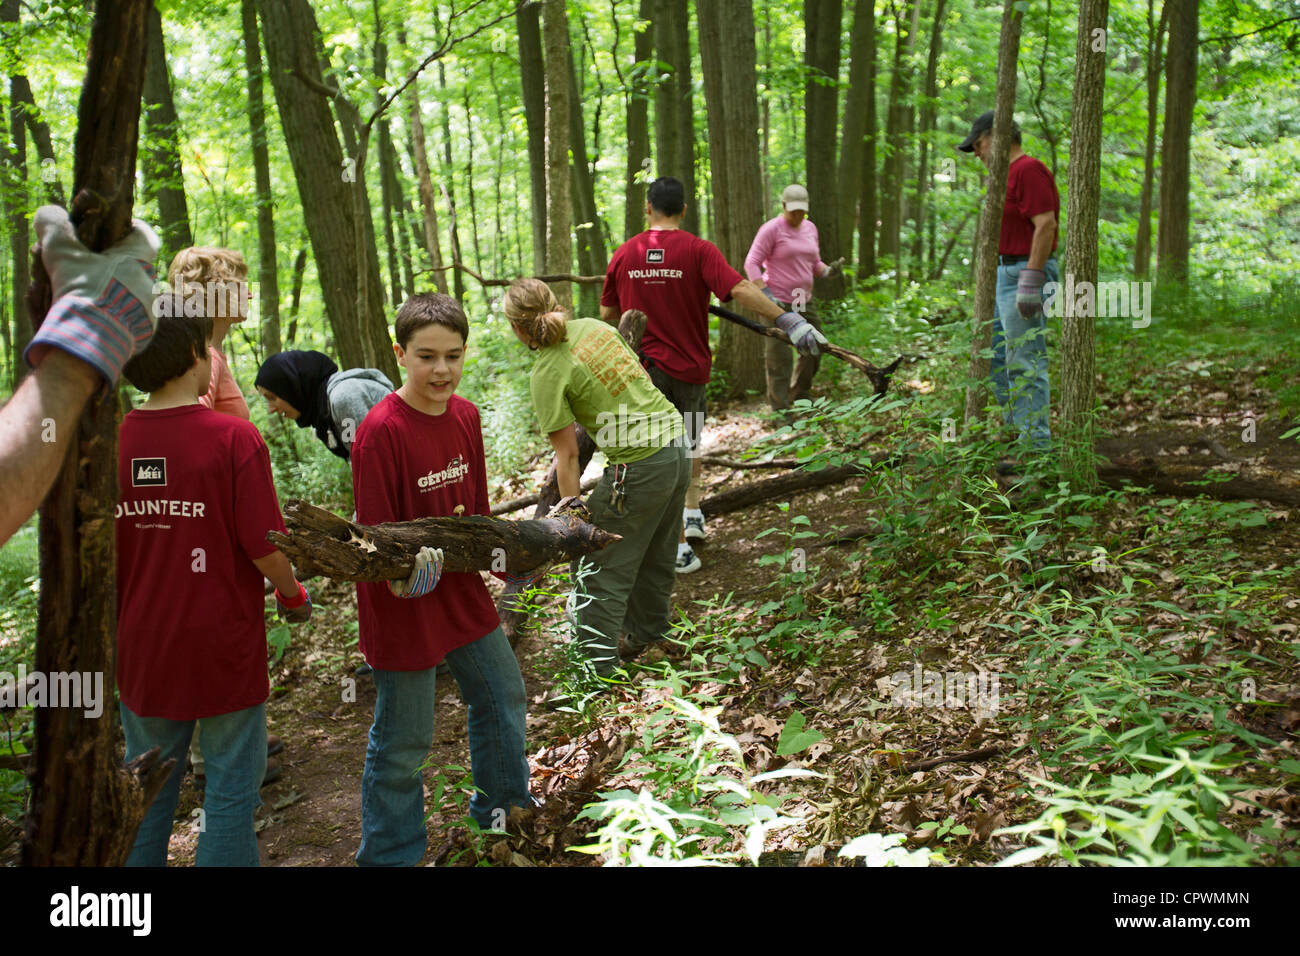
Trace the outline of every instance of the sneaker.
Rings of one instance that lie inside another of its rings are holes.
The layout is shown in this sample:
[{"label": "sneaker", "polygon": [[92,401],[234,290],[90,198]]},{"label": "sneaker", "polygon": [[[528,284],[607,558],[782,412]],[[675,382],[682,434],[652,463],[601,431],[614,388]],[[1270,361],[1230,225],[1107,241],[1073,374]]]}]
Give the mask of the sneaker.
[{"label": "sneaker", "polygon": [[702,562],[690,546],[682,543],[679,547],[676,565],[676,572],[680,574],[692,573],[699,570],[702,566]]},{"label": "sneaker", "polygon": [[354,671],[354,675],[360,677],[365,676],[369,676],[373,674],[373,670],[369,663],[363,661]]},{"label": "sneaker", "polygon": [[702,511],[698,509],[684,509],[684,535],[687,541],[705,541],[704,518]]}]

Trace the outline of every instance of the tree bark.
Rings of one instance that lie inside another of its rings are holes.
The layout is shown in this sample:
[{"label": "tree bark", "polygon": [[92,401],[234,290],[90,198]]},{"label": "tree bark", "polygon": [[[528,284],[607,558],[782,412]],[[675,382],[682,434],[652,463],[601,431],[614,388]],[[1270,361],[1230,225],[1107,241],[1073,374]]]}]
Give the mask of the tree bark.
[{"label": "tree bark", "polygon": [[[859,0],[866,21],[862,28],[869,35],[864,44],[868,55],[865,73],[865,138],[861,171],[861,181],[858,187],[859,203],[858,232],[859,236],[858,263],[860,276],[873,276],[877,271],[878,206],[877,183],[877,151],[878,121],[876,99],[877,71],[875,18],[873,0]],[[852,187],[853,183],[845,183],[847,189]]]},{"label": "tree bark", "polygon": [[[546,0],[543,10],[543,36],[545,53],[546,95],[546,270],[551,273],[564,273],[571,269],[573,260],[571,226],[569,154],[569,126],[571,118],[569,98],[570,85],[568,20],[564,0]],[[552,288],[561,309],[572,310],[571,287],[566,283],[554,283]]]},{"label": "tree bark", "polygon": [[[440,190],[448,208],[449,248],[453,262],[463,261],[459,230],[459,220],[454,188],[454,176],[455,170],[452,151],[452,137],[450,120],[451,104],[447,91],[444,63],[439,59],[438,66],[439,87],[442,113],[443,143],[444,147],[443,168],[440,178]],[[452,293],[458,302],[464,303],[464,282],[458,272],[452,275]]]},{"label": "tree bark", "polygon": [[317,268],[317,274],[342,368],[374,366],[396,381],[399,373],[389,340],[375,245],[369,231],[369,210],[364,188],[364,166],[354,154],[345,161],[327,99],[334,98],[345,133],[355,136],[355,108],[341,102],[323,82],[316,21],[308,0],[258,0],[268,67]]},{"label": "tree bark", "polygon": [[649,98],[647,73],[653,69],[653,26],[650,22],[653,16],[654,0],[639,0],[638,20],[646,23],[645,29],[634,32],[634,53],[635,63],[629,75],[626,92],[626,125],[628,145],[626,154],[624,240],[639,233],[645,222],[645,180],[652,166],[648,121],[648,108]]},{"label": "tree bark", "polygon": [[547,149],[546,144],[546,111],[545,88],[546,76],[543,62],[540,23],[541,4],[527,4],[516,13],[516,25],[519,43],[521,85],[527,131],[530,180],[531,214],[534,272],[547,271],[547,242],[548,202],[546,188]]},{"label": "tree bark", "polygon": [[[584,275],[604,274],[608,262],[601,229],[595,194],[595,176],[588,162],[582,101],[582,87],[574,64],[571,46],[568,59],[570,114],[570,139],[573,155],[571,186],[579,271]],[[598,317],[600,290],[594,286],[580,286],[578,316]]]},{"label": "tree bark", "polygon": [[996,292],[997,250],[1009,168],[1009,148],[1017,81],[1017,65],[1023,13],[1017,0],[1006,0],[1003,15],[998,56],[994,123],[990,148],[992,161],[976,237],[974,325],[969,371],[970,384],[966,391],[965,422],[969,425],[982,416],[986,403],[987,382],[989,377]]},{"label": "tree bark", "polygon": [[[840,46],[842,38],[842,0],[805,0],[804,7],[806,35],[804,62],[807,69],[807,82],[805,90],[805,161],[809,198],[809,218],[817,225],[822,260],[829,262],[839,258],[841,250],[839,220],[843,199],[836,189]],[[814,293],[818,298],[835,299],[844,297],[845,285],[843,273],[837,271],[832,275],[814,280]]]},{"label": "tree bark", "polygon": [[[699,41],[707,109],[716,244],[732,266],[740,266],[765,215],[759,155],[756,56],[751,0],[702,0],[696,5],[700,31]],[[728,322],[721,326],[715,368],[725,374],[728,394],[734,396],[750,389],[762,390],[765,381],[763,340]]]},{"label": "tree bark", "polygon": [[[53,487],[40,511],[41,588],[35,664],[38,671],[113,674],[116,610],[114,511],[117,498],[117,448],[118,404],[111,393],[84,411]],[[106,706],[98,718],[85,717],[83,709],[40,706],[35,713],[35,750],[31,799],[22,848],[22,865],[116,866],[126,861],[142,816],[172,770],[173,761],[158,764],[156,747],[123,769],[116,754],[113,709]],[[126,235],[131,223],[141,101],[146,67],[148,0],[100,0],[92,24],[75,144],[73,217],[81,241],[91,250],[102,250]],[[36,254],[28,300],[34,327],[40,325],[50,304],[49,278]]]},{"label": "tree bark", "polygon": [[[30,233],[28,215],[26,130],[19,84],[26,83],[26,78],[16,74],[10,76],[9,138],[4,151],[4,165],[5,169],[3,199],[5,217],[8,223],[12,269],[10,286],[14,333],[10,335],[7,317],[3,322],[10,366],[10,387],[15,391],[26,370],[22,355],[32,336],[32,329],[24,305],[29,278]],[[20,17],[18,0],[5,0],[0,9],[0,22],[17,25]]]},{"label": "tree bark", "polygon": [[260,41],[254,0],[241,0],[241,12],[248,94],[248,110],[255,179],[258,237],[259,312],[261,317],[261,341],[264,355],[268,357],[282,350],[279,309],[278,264],[274,220],[274,198],[271,187],[268,142],[263,91],[263,71]]},{"label": "tree bark", "polygon": [[[395,310],[401,305],[403,298],[395,222],[398,215],[397,206],[400,194],[396,173],[396,154],[392,141],[388,120],[386,116],[378,121],[378,156],[380,172],[382,217],[391,306]],[[388,47],[383,38],[383,24],[379,0],[372,0],[375,37],[372,49],[374,72],[381,87],[387,82]],[[382,105],[382,95],[376,90],[373,103],[376,109]]]},{"label": "tree bark", "polygon": [[290,501],[283,510],[288,535],[270,531],[266,539],[290,558],[300,575],[322,575],[338,580],[377,582],[409,578],[421,546],[440,547],[444,552],[443,572],[499,571],[514,574],[526,573],[550,561],[575,559],[617,542],[621,538],[566,513],[536,521],[515,522],[480,515],[428,518],[370,526],[360,525],[303,501]]},{"label": "tree bark", "polygon": [[290,318],[286,342],[290,344],[296,343],[297,333],[297,327],[307,262],[307,237],[304,235],[295,259],[291,284]]},{"label": "tree bark", "polygon": [[658,61],[669,66],[669,73],[659,86],[656,98],[656,176],[672,176],[683,183],[687,206],[681,225],[683,229],[698,236],[700,228],[699,198],[696,194],[694,166],[694,120],[691,73],[690,14],[687,0],[657,0],[654,22],[655,39]]},{"label": "tree bark", "polygon": [[[427,148],[417,85],[413,83],[407,90],[410,143],[414,161],[420,197],[426,249],[430,258],[434,286],[439,293],[448,294],[448,289],[442,256],[435,195],[428,159]],[[400,41],[405,45],[404,36]]]},{"label": "tree bark", "polygon": [[[839,217],[839,251],[848,259],[853,259],[853,234],[863,211],[859,206],[859,194],[862,190],[863,168],[866,135],[874,135],[874,127],[868,132],[868,97],[874,97],[874,0],[856,0],[850,34],[850,61],[848,85],[846,90],[842,140],[840,149],[836,195],[845,206]],[[870,119],[874,120],[874,103]]]},{"label": "tree bark", "polygon": [[172,94],[169,71],[166,60],[161,17],[156,7],[151,6],[148,25],[148,48],[144,92],[146,139],[149,145],[144,154],[144,179],[147,201],[156,203],[158,211],[157,231],[162,245],[161,256],[169,262],[177,252],[194,244],[189,222],[179,145],[179,125]]},{"label": "tree bark", "polygon": [[[1098,276],[1098,217],[1101,169],[1102,122],[1106,64],[1109,54],[1104,48],[1110,0],[1081,0],[1077,30],[1072,118],[1065,248],[1074,282],[1096,283]],[[1060,459],[1062,475],[1068,477],[1080,491],[1093,491],[1097,485],[1094,445],[1094,422],[1096,398],[1095,349],[1096,328],[1091,311],[1084,317],[1071,314],[1076,310],[1063,310],[1060,371],[1061,382]],[[1097,47],[1097,30],[1102,38],[1100,51]]]},{"label": "tree bark", "polygon": [[891,4],[895,11],[895,43],[886,119],[886,149],[881,186],[879,256],[893,260],[896,275],[901,274],[901,229],[904,205],[904,181],[907,114],[911,83],[911,60],[914,41],[913,12],[918,0],[903,0],[901,8]]},{"label": "tree bark", "polygon": [[1147,124],[1143,180],[1140,196],[1138,226],[1135,242],[1134,263],[1135,279],[1144,280],[1149,278],[1150,272],[1152,199],[1153,195],[1157,121],[1159,115],[1160,83],[1163,63],[1164,37],[1169,15],[1169,3],[1162,3],[1157,25],[1154,13],[1154,0],[1147,0],[1147,19],[1148,29],[1146,67],[1147,73]]},{"label": "tree bark", "polygon": [[1157,270],[1159,280],[1179,286],[1187,283],[1190,233],[1189,189],[1190,185],[1190,142],[1197,83],[1198,14],[1199,0],[1181,0],[1173,5],[1169,23],[1169,44],[1166,65],[1166,100],[1162,145],[1157,246]]},{"label": "tree bark", "polygon": [[915,203],[915,217],[911,256],[911,276],[919,279],[924,273],[924,228],[928,218],[927,208],[930,192],[929,142],[935,129],[938,91],[937,86],[937,71],[942,42],[942,30],[947,9],[945,0],[936,0],[934,16],[932,26],[918,136],[919,154]]}]

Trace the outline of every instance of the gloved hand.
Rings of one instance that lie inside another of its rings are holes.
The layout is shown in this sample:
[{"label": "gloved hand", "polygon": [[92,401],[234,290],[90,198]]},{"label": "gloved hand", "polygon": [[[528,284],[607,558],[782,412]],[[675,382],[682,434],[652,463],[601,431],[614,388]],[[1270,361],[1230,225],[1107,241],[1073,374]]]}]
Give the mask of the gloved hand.
[{"label": "gloved hand", "polygon": [[532,588],[552,570],[554,562],[546,562],[538,567],[529,571],[516,574],[507,571],[503,573],[505,582],[515,590],[524,591]]},{"label": "gloved hand", "polygon": [[841,257],[827,264],[827,269],[824,275],[828,276],[836,274],[841,271],[845,261],[845,259],[842,255]]},{"label": "gloved hand", "polygon": [[814,357],[820,355],[820,347],[828,344],[828,340],[813,326],[796,313],[787,311],[776,319],[776,326],[787,334],[793,344],[800,354]]},{"label": "gloved hand", "polygon": [[38,208],[34,220],[43,262],[52,282],[52,306],[24,355],[33,367],[50,347],[61,348],[93,366],[113,385],[127,361],[146,347],[158,322],[153,309],[154,260],[161,245],[155,232],[141,220],[134,220],[132,232],[104,253],[92,253],[79,240],[66,210],[49,204]]},{"label": "gloved hand", "polygon": [[416,557],[410,577],[405,581],[389,581],[390,592],[397,598],[417,598],[429,593],[435,588],[441,575],[443,564],[443,550],[426,546],[421,548]]},{"label": "gloved hand", "polygon": [[310,597],[304,586],[299,582],[295,581],[298,588],[298,594],[290,600],[284,596],[276,588],[275,593],[278,616],[288,623],[304,623],[309,620],[312,612],[312,605]]},{"label": "gloved hand", "polygon": [[583,521],[589,523],[591,522],[591,515],[584,500],[579,496],[571,496],[560,499],[547,515],[552,517],[564,514],[571,514]]},{"label": "gloved hand", "polygon": [[1042,290],[1045,283],[1045,271],[1023,268],[1019,271],[1017,290],[1017,308],[1022,318],[1031,319],[1038,315],[1042,309]]}]

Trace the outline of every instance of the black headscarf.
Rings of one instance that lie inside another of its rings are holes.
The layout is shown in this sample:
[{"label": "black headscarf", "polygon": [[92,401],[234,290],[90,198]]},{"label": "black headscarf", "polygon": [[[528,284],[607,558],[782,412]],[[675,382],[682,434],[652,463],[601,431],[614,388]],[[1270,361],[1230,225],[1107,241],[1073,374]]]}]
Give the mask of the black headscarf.
[{"label": "black headscarf", "polygon": [[[326,387],[328,379],[338,371],[338,367],[328,356],[316,351],[288,350],[273,355],[264,362],[259,370],[255,385],[271,392],[299,411],[299,416],[296,422],[299,427],[313,427],[318,438],[338,454],[346,458],[346,447],[330,413]],[[329,440],[332,433],[334,441]]]}]

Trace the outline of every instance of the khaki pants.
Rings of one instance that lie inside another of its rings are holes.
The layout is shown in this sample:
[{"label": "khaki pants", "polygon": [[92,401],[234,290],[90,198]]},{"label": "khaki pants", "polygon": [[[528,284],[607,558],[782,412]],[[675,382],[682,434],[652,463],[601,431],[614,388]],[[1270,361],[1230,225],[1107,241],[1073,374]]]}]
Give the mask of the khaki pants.
[{"label": "khaki pants", "polygon": [[[792,362],[793,347],[773,338],[767,338],[765,357],[768,401],[773,410],[787,409],[793,402],[809,397],[813,379],[820,365],[820,357],[800,355]],[[810,300],[802,312],[803,318],[820,331],[822,327],[820,318]],[[783,309],[790,309],[790,303],[779,303]]]}]

